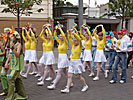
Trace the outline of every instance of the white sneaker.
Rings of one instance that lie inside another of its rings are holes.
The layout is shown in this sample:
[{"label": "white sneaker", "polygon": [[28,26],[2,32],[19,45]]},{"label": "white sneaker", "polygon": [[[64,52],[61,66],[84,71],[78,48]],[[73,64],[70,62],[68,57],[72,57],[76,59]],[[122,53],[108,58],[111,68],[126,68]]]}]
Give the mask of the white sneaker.
[{"label": "white sneaker", "polygon": [[36,75],[38,73],[36,72],[32,72],[28,74],[32,75]]},{"label": "white sneaker", "polygon": [[99,77],[95,77],[94,79],[93,77],[93,81],[98,81],[99,79]]},{"label": "white sneaker", "polygon": [[52,79],[52,77],[49,77],[44,80],[48,81],[51,81]]},{"label": "white sneaker", "polygon": [[[74,85],[75,84],[71,83],[70,87],[71,89]],[[65,87],[67,88],[67,84]]]},{"label": "white sneaker", "polygon": [[116,81],[112,80],[108,82],[111,84],[116,83]]},{"label": "white sneaker", "polygon": [[62,93],[69,93],[70,92],[68,88],[63,89],[65,90],[61,90]]},{"label": "white sneaker", "polygon": [[120,79],[120,83],[123,84],[126,82],[122,80],[121,81]]},{"label": "white sneaker", "polygon": [[41,76],[38,80],[38,81],[42,81],[42,77]]},{"label": "white sneaker", "polygon": [[24,75],[20,75],[23,77],[27,79],[27,75],[25,73]]},{"label": "white sneaker", "polygon": [[45,84],[43,83],[45,82],[41,81],[36,84],[39,86],[43,86]]},{"label": "white sneaker", "polygon": [[131,79],[133,79],[133,76],[131,76]]},{"label": "white sneaker", "polygon": [[40,74],[36,74],[35,77],[40,77],[42,75]]},{"label": "white sneaker", "polygon": [[47,90],[48,89],[52,90],[55,89],[55,86],[53,85],[49,85],[51,86],[47,86]]},{"label": "white sneaker", "polygon": [[108,76],[108,70],[105,70],[105,74],[104,72],[105,76],[106,79]]},{"label": "white sneaker", "polygon": [[93,77],[94,75],[94,73],[92,73],[88,76]]},{"label": "white sneaker", "polygon": [[88,87],[86,84],[86,87],[85,85],[81,91],[83,92],[87,91]]}]

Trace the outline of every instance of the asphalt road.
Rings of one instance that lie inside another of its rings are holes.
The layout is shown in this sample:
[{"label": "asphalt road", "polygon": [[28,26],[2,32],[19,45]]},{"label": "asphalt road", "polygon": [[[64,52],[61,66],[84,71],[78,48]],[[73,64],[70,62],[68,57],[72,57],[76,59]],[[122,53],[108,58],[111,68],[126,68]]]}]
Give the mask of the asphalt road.
[{"label": "asphalt road", "polygon": [[[127,82],[124,84],[119,84],[120,76],[119,74],[118,77],[118,82],[115,84],[109,84],[109,80],[111,79],[112,74],[111,72],[109,76],[106,80],[104,77],[104,75],[101,71],[100,78],[100,80],[98,81],[93,81],[91,77],[87,76],[89,75],[89,71],[88,71],[82,75],[84,76],[86,80],[88,85],[89,85],[89,88],[87,92],[81,92],[82,86],[81,82],[75,77],[73,79],[74,86],[75,87],[71,88],[71,92],[67,94],[63,94],[59,91],[62,89],[63,89],[66,84],[65,76],[63,75],[61,80],[59,84],[57,86],[55,90],[49,90],[45,87],[51,83],[46,81],[44,86],[37,86],[37,78],[34,77],[29,75],[28,79],[23,79],[22,77],[25,86],[28,97],[29,97],[28,100],[133,100],[133,80],[130,78],[133,73],[133,68],[130,67],[127,71]],[[0,97],[0,100],[4,100],[5,97]],[[2,89],[0,84],[0,91],[0,93]]]}]

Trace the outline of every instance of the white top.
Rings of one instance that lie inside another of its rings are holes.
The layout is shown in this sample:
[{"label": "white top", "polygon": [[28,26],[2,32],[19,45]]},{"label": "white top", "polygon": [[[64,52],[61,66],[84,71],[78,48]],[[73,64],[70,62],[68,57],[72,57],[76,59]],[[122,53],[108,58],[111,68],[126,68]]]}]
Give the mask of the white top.
[{"label": "white top", "polygon": [[92,46],[97,46],[97,41],[95,37],[96,36],[92,36]]},{"label": "white top", "polygon": [[[127,49],[128,46],[126,41],[124,40],[126,39],[120,39],[120,43],[119,48],[121,50],[116,50],[116,52],[127,52],[128,48]],[[118,41],[119,41],[119,40],[118,39]],[[117,46],[118,46],[118,45],[117,44]]]},{"label": "white top", "polygon": [[124,38],[128,45],[129,42],[130,44],[130,40],[129,36],[125,35],[124,34]]},{"label": "white top", "polygon": [[[114,42],[113,41],[114,50],[116,50],[117,44],[117,39],[114,37],[112,38]],[[113,50],[112,47],[111,50]]]}]

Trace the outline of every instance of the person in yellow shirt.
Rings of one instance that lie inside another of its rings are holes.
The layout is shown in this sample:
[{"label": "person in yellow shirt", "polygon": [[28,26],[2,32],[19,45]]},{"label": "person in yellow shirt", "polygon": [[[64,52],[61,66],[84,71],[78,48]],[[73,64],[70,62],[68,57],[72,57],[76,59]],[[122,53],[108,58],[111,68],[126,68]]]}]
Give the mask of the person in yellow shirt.
[{"label": "person in yellow shirt", "polygon": [[46,64],[44,65],[46,65],[43,77],[41,81],[36,84],[40,86],[44,85],[44,80],[45,80],[49,70],[50,68],[50,71],[54,74],[52,75],[56,76],[56,74],[55,70],[54,70],[52,65],[55,64],[55,60],[53,51],[54,41],[51,30],[50,29],[47,25],[44,26],[44,30],[48,30],[46,42]]},{"label": "person in yellow shirt", "polygon": [[[69,29],[68,34],[68,38],[70,43],[72,47],[71,52],[71,58],[69,67],[68,72],[68,76],[67,85],[65,89],[60,91],[63,93],[68,93],[70,92],[69,88],[70,90],[70,86],[72,82],[72,78],[74,74],[78,77],[77,78],[81,80],[81,81],[84,85],[82,90],[81,90],[82,92],[87,91],[88,87],[88,85],[87,85],[85,80],[82,76],[82,72],[85,72],[85,70],[82,63],[81,62],[80,58],[82,47],[82,43],[81,38],[77,35],[78,34],[73,31],[72,33],[71,33]],[[71,39],[72,35],[73,32],[74,37],[75,36],[74,40]]]},{"label": "person in yellow shirt", "polygon": [[[30,56],[30,47],[31,41],[27,38],[29,37],[25,36],[25,32],[27,32],[27,34],[29,34],[27,30],[26,31],[24,27],[22,27],[22,37],[25,43],[25,50],[24,63],[25,68],[28,61],[29,62],[31,54]],[[21,70],[20,74],[23,75],[23,72]]]},{"label": "person in yellow shirt", "polygon": [[[37,70],[37,73],[35,77],[41,76],[40,75],[40,74],[38,70],[37,64],[37,60],[36,47],[37,41],[35,37],[35,35],[30,27],[29,32],[26,32],[29,40],[30,42],[30,56],[29,63],[27,71],[24,75],[21,75],[25,78],[27,78],[28,75],[31,68],[32,66],[33,68],[32,64],[34,64]],[[30,35],[31,32],[31,37]]]},{"label": "person in yellow shirt", "polygon": [[[83,59],[84,62],[83,65],[85,69],[86,65],[87,64],[88,64],[90,71],[91,69],[91,74],[88,76],[94,76],[94,74],[93,70],[91,66],[92,56],[91,52],[92,40],[91,34],[87,26],[86,28],[85,25],[82,25],[80,29],[80,35],[85,42],[85,49]],[[82,33],[82,29],[87,30],[84,32],[86,32],[85,34],[85,38]]]},{"label": "person in yellow shirt", "polygon": [[[106,57],[105,59],[104,51],[103,51],[106,41],[105,30],[103,26],[104,25],[98,25],[97,27],[96,25],[95,31],[94,29],[93,33],[97,40],[97,48],[94,62],[96,62],[97,72],[97,74],[95,78],[92,79],[95,81],[99,80],[100,69],[102,69],[103,73],[104,71],[105,77],[106,79],[108,76],[108,71],[102,68],[101,65],[102,62],[106,62]],[[96,31],[98,27],[102,27],[102,32],[99,32],[97,37]]]},{"label": "person in yellow shirt", "polygon": [[[65,34],[61,28],[60,26],[56,26],[55,29],[56,29],[54,32],[54,34],[55,38],[59,45],[58,46],[59,57],[58,58],[58,70],[57,75],[54,81],[52,82],[54,83],[46,88],[51,89],[55,89],[55,88],[57,84],[61,78],[61,73],[64,72],[64,73],[67,77],[67,73],[66,69],[68,66],[68,58],[66,52],[67,54],[68,43],[67,38],[66,40]],[[57,36],[57,31],[55,31],[58,29],[59,29],[61,33],[60,36],[60,40]]]}]

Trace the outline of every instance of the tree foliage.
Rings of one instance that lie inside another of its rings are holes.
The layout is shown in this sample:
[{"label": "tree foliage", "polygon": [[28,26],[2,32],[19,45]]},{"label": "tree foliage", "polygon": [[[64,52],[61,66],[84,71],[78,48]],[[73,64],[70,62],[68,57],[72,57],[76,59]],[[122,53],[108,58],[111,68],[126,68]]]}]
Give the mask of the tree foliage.
[{"label": "tree foliage", "polygon": [[56,6],[72,6],[74,5],[70,2],[67,2],[65,3],[66,0],[54,0],[55,7]]},{"label": "tree foliage", "polygon": [[109,12],[104,14],[103,16],[112,16],[116,17],[119,16],[122,20],[122,26],[123,28],[123,23],[126,18],[130,18],[133,17],[133,0],[109,0],[108,6],[109,6],[110,11]]},{"label": "tree foliage", "polygon": [[[42,1],[43,0],[2,0],[1,3],[1,5],[5,5],[8,6],[1,11],[6,13],[9,12],[10,12],[14,14],[16,17],[18,12],[17,13],[18,8],[20,12],[20,17],[22,14],[26,14],[24,15],[28,16],[33,13],[32,10],[33,5],[35,4],[40,5]],[[40,12],[44,9],[42,8],[41,8],[36,11]]]}]

